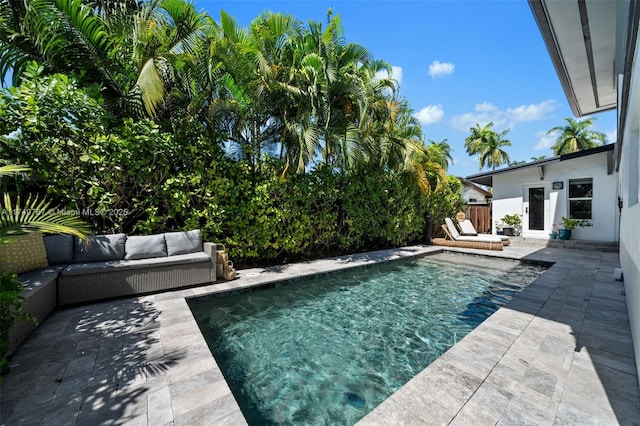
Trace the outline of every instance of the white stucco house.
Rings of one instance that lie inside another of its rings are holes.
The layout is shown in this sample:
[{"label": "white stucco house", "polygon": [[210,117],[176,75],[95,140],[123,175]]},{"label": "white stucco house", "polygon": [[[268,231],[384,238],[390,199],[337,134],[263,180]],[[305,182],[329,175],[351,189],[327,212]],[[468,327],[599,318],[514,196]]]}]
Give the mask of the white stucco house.
[{"label": "white stucco house", "polygon": [[614,169],[614,143],[575,153],[550,158],[479,174],[468,176],[466,180],[493,188],[493,233],[496,233],[496,221],[506,215],[519,214],[522,218],[522,236],[526,238],[535,238],[548,239],[554,224],[561,229],[561,217],[569,217],[588,220],[592,227],[576,228],[573,232],[572,239],[614,242],[619,239],[619,212],[616,192],[618,175]]},{"label": "white stucco house", "polygon": [[582,116],[616,108],[618,114],[617,141],[614,153],[615,164],[614,168],[618,175],[616,195],[619,200],[620,217],[619,222],[620,262],[624,276],[624,285],[636,364],[640,371],[640,52],[638,48],[640,19],[640,2],[627,0],[608,1],[594,0],[529,0],[529,4],[555,67],[566,96],[575,115]]},{"label": "white stucco house", "polygon": [[467,205],[488,205],[492,197],[492,193],[476,183],[461,177],[457,177],[461,181],[462,187],[462,197]]}]

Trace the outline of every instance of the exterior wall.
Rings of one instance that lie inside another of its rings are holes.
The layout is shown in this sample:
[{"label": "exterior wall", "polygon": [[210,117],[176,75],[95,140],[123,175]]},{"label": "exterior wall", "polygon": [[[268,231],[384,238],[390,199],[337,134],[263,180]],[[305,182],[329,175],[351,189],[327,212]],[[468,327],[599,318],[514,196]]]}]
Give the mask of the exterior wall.
[{"label": "exterior wall", "polygon": [[[544,163],[544,178],[540,180],[540,171],[536,165],[498,174],[493,176],[493,225],[492,232],[496,232],[495,222],[507,214],[521,214],[525,222],[526,198],[527,187],[545,187],[545,214],[544,231],[528,231],[528,222],[523,224],[523,237],[548,239],[554,223],[561,228],[561,218],[568,215],[568,185],[570,179],[583,178],[593,178],[593,212],[592,227],[576,228],[572,234],[572,239],[603,241],[618,241],[619,216],[617,206],[615,174],[607,175],[607,152],[563,161]],[[563,182],[563,189],[552,190],[552,182]]]},{"label": "exterior wall", "polygon": [[620,237],[620,262],[623,270],[625,291],[631,332],[634,346],[636,366],[640,371],[640,213],[639,174],[638,170],[640,163],[640,72],[639,54],[637,46],[632,70],[630,92],[625,128],[621,131],[623,144],[621,148],[619,193],[623,206],[621,214]]},{"label": "exterior wall", "polygon": [[475,188],[471,186],[467,185],[463,185],[462,195],[464,200],[468,204],[486,204],[486,198],[485,194],[479,191]]}]

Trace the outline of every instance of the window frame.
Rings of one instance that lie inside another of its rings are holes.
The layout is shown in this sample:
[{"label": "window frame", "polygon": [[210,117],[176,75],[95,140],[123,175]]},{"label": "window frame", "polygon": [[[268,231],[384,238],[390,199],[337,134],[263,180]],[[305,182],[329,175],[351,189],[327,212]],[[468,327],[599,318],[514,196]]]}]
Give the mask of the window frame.
[{"label": "window frame", "polygon": [[[567,217],[574,219],[581,219],[591,221],[594,219],[593,199],[594,199],[594,177],[582,177],[580,178],[569,178],[567,182]],[[590,213],[589,218],[576,218],[571,215],[571,201],[590,201]],[[590,180],[591,188],[591,197],[571,197],[571,193],[572,181],[584,181],[582,182]]]}]

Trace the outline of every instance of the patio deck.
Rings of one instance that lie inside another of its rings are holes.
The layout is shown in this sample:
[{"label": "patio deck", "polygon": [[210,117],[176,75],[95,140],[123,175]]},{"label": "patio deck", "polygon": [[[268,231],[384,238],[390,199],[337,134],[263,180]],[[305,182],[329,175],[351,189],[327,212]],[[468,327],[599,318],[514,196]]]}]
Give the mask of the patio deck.
[{"label": "patio deck", "polygon": [[[501,252],[449,248],[445,250],[519,259],[557,262],[525,290],[359,422],[360,425],[439,424],[507,425],[512,424],[638,424],[640,420],[640,395],[622,283],[613,280],[613,269],[618,266],[618,254],[512,244]],[[179,425],[244,425],[245,421],[192,316],[185,298],[358,266],[369,263],[442,250],[442,247],[417,246],[294,264],[274,268],[243,270],[236,281],[146,296],[107,302],[54,311],[13,355],[12,370],[0,388],[0,425],[76,424]]]}]

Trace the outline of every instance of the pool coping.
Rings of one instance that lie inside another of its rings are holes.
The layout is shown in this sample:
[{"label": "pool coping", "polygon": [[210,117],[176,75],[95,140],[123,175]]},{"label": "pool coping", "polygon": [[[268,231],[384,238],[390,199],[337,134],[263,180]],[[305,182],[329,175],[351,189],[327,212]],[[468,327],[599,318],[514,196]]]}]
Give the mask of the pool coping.
[{"label": "pool coping", "polygon": [[[1,424],[37,423],[49,421],[53,413],[61,418],[72,417],[77,425],[101,422],[144,424],[247,424],[208,347],[188,306],[188,299],[215,293],[242,290],[290,279],[297,279],[339,270],[446,251],[537,262],[557,262],[526,289],[361,420],[358,424],[464,424],[465,419],[473,419],[473,424],[496,424],[500,419],[529,418],[535,413],[540,420],[576,418],[609,422],[624,417],[634,409],[620,408],[596,390],[598,403],[589,398],[587,407],[573,400],[568,403],[562,395],[574,395],[566,389],[574,360],[580,369],[591,371],[596,388],[601,368],[588,369],[589,361],[571,355],[576,343],[563,323],[557,330],[541,315],[567,284],[578,282],[570,277],[589,271],[591,289],[595,288],[594,281],[605,282],[615,293],[623,284],[610,285],[612,270],[618,263],[617,254],[536,247],[506,247],[503,252],[424,246],[412,246],[272,267],[241,270],[236,280],[117,301],[112,301],[57,311],[38,328],[15,354],[11,373],[1,388]],[[541,347],[550,335],[565,349],[563,363],[550,367],[526,354],[528,347]],[[616,366],[615,371],[634,377],[635,388],[625,383],[625,395],[632,395],[631,403],[639,402],[635,364],[629,365],[628,355],[607,362]],[[104,347],[112,336],[125,342],[119,355],[128,355],[133,347],[136,355],[133,360],[120,356],[105,362]],[[539,371],[552,369],[556,385],[550,395],[538,392],[537,386],[549,394],[548,383],[538,383],[527,375],[533,366]],[[167,366],[160,371],[131,368],[131,364],[147,362],[159,353]],[[89,331],[81,325],[90,318],[105,318]],[[141,327],[121,327],[123,315],[129,323],[138,321]],[[514,376],[510,382],[498,375],[503,370]],[[517,388],[522,381],[533,380],[534,385]],[[73,392],[63,385],[72,381],[77,385]],[[491,394],[493,403],[481,404]],[[98,374],[113,368],[117,373]],[[585,294],[578,294],[578,300],[585,300]],[[88,348],[87,339],[97,346]],[[547,335],[539,330],[549,328]],[[603,414],[592,411],[597,407]],[[119,315],[115,320],[108,315]]]},{"label": "pool coping", "polygon": [[[622,283],[614,281],[612,274],[617,262],[603,261],[602,256],[571,253],[568,259],[553,250],[545,250],[537,256],[532,254],[523,259],[554,263],[548,270],[456,344],[361,420],[356,425],[431,424],[476,425],[517,424],[633,424],[640,414],[640,394],[637,388],[637,373],[633,358],[632,347],[627,349],[625,356],[593,345],[582,346],[580,339],[587,341],[602,339],[614,330],[606,328],[593,332],[584,328],[588,308],[604,302],[624,310],[627,328],[614,337],[631,342]],[[624,393],[607,381],[614,381],[608,376],[627,379]],[[598,314],[599,318],[610,319]]]}]

